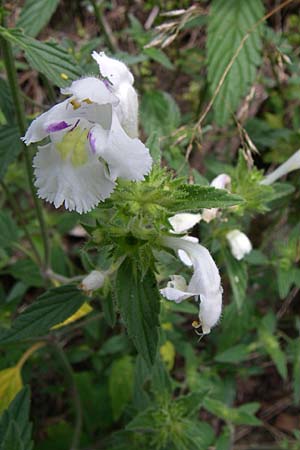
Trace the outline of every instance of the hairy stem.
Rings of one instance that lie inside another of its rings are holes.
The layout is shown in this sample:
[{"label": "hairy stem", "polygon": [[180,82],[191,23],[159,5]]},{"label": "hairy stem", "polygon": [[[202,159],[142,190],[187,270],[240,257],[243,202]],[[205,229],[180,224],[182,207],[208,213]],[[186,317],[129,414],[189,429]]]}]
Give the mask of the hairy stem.
[{"label": "hairy stem", "polygon": [[[14,62],[14,58],[12,52],[11,44],[2,38],[0,41],[2,49],[4,64],[6,69],[7,77],[15,107],[18,125],[21,136],[25,134],[27,126],[23,100],[18,83],[17,74]],[[49,248],[48,235],[41,205],[36,195],[33,179],[32,167],[29,152],[30,147],[27,148],[23,143],[26,170],[30,189],[31,191],[40,228],[44,246],[45,268],[49,266],[50,253]]]}]

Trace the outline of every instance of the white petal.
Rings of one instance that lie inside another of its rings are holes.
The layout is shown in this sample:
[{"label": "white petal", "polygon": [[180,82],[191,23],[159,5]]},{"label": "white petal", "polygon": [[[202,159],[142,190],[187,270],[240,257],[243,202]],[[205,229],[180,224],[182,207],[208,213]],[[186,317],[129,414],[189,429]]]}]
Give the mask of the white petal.
[{"label": "white petal", "polygon": [[113,58],[107,57],[104,52],[99,52],[99,54],[95,50],[92,54],[93,59],[98,63],[101,75],[109,80],[112,86],[112,91],[117,90],[121,82],[127,82],[132,85],[134,81],[133,75],[132,74],[124,63]]},{"label": "white petal", "polygon": [[232,255],[238,260],[240,260],[244,258],[244,256],[251,252],[252,248],[252,246],[251,242],[246,234],[242,232],[237,229],[228,232],[226,236],[226,237],[229,243]]},{"label": "white petal", "polygon": [[215,177],[209,185],[218,189],[225,189],[229,185],[231,181],[231,177],[228,175],[224,173],[221,174],[219,174],[216,178]]},{"label": "white petal", "polygon": [[69,109],[69,99],[54,106],[48,111],[42,114],[32,121],[25,135],[22,139],[27,146],[31,143],[40,141],[49,135],[47,128],[49,124],[56,123],[60,121],[64,121],[68,122],[71,118],[68,113]]},{"label": "white petal", "polygon": [[102,147],[103,143],[103,133],[97,126],[91,129],[92,139],[95,138],[95,143],[97,154],[106,161],[109,167],[110,175],[113,180],[119,177],[130,180],[143,180],[145,175],[151,170],[152,160],[149,151],[139,139],[131,139],[123,130],[115,113],[113,113],[111,129],[107,139],[106,147]]},{"label": "white petal", "polygon": [[35,175],[36,179],[35,184],[38,189],[38,196],[54,204],[56,209],[64,203],[65,208],[71,211],[75,210],[80,213],[88,212],[100,202],[109,197],[114,188],[115,184],[105,176],[105,171],[103,166],[98,160],[96,156],[89,155],[88,163],[78,167],[74,167],[70,162],[62,160],[59,153],[56,150],[54,144],[50,143],[44,146],[41,146],[33,161]]},{"label": "white petal", "polygon": [[181,213],[173,216],[168,219],[173,229],[176,233],[182,233],[188,230],[196,225],[201,219],[201,214]]},{"label": "white petal", "polygon": [[172,275],[171,277],[171,281],[168,282],[166,288],[160,290],[160,292],[163,296],[169,300],[176,301],[174,302],[179,303],[184,300],[192,296],[193,294],[189,292],[187,292],[187,285],[185,280],[182,276],[178,275]]},{"label": "white petal", "polygon": [[115,110],[121,124],[124,129],[128,135],[132,138],[138,137],[138,98],[135,90],[131,84],[127,83],[121,83],[118,88],[114,93],[119,98],[120,102],[117,106]]},{"label": "white petal", "polygon": [[95,77],[87,77],[79,80],[73,81],[71,85],[67,88],[61,89],[62,94],[69,95],[73,95],[77,100],[82,101],[86,99],[101,105],[107,104],[111,104],[115,106],[120,102],[115,95],[108,89],[103,81]]},{"label": "white petal", "polygon": [[199,316],[204,334],[209,333],[211,328],[218,322],[221,313],[222,305],[222,292],[221,281],[218,269],[213,259],[207,249],[199,244],[180,238],[166,237],[162,239],[162,243],[168,247],[172,248],[176,251],[183,250],[186,252],[193,264],[194,272],[189,284],[187,291],[195,295],[199,295],[201,299]]},{"label": "white petal", "polygon": [[[178,255],[180,259],[186,266],[191,267],[193,264],[192,260],[190,258],[187,253],[183,250],[179,249],[178,251]],[[197,243],[199,242],[198,238],[191,236],[185,236],[181,238],[183,239],[192,242]]]},{"label": "white petal", "polygon": [[286,161],[282,164],[273,172],[266,176],[261,182],[261,184],[268,185],[272,184],[274,182],[279,178],[287,174],[292,171],[299,169],[300,169],[300,150],[298,150]]}]

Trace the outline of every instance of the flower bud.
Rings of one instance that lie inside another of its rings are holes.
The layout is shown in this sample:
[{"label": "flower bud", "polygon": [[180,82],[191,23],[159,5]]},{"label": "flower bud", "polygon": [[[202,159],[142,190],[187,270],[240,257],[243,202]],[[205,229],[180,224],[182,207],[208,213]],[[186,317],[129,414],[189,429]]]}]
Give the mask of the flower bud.
[{"label": "flower bud", "polygon": [[251,252],[252,248],[252,246],[251,242],[245,233],[242,232],[237,229],[228,232],[226,236],[226,237],[229,243],[230,249],[233,256],[238,260],[240,260],[244,258],[244,256]]},{"label": "flower bud", "polygon": [[83,279],[80,285],[80,287],[83,291],[90,292],[98,289],[102,287],[104,283],[105,279],[105,275],[101,272],[97,270],[93,270]]}]

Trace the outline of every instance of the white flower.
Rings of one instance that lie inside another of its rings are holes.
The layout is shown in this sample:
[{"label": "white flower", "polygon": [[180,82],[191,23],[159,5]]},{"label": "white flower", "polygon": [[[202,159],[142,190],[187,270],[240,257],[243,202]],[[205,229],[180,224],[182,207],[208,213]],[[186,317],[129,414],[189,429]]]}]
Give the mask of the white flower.
[{"label": "white flower", "polygon": [[23,139],[26,144],[40,141],[47,137],[50,142],[45,145],[38,147],[39,151],[35,157],[33,163],[39,197],[51,202],[57,208],[64,203],[66,209],[75,210],[80,213],[89,211],[102,201],[109,197],[115,186],[117,177],[135,181],[142,180],[151,169],[152,161],[148,150],[140,140],[130,138],[120,124],[115,108],[119,103],[118,99],[107,87],[104,82],[94,77],[89,77],[73,82],[69,88],[63,89],[62,93],[71,95],[70,98],[56,105],[47,112],[41,115],[31,123]]},{"label": "white flower", "polygon": [[81,289],[87,292],[90,292],[100,288],[103,286],[105,279],[105,275],[101,272],[97,270],[93,270],[83,279],[80,285]]},{"label": "white flower", "polygon": [[176,251],[183,250],[188,256],[192,263],[194,272],[188,284],[182,276],[178,275],[173,275],[166,288],[160,290],[161,294],[168,299],[178,303],[192,296],[200,299],[199,318],[203,333],[208,334],[213,326],[217,324],[221,314],[222,304],[222,292],[221,281],[218,269],[213,259],[207,249],[198,243],[181,238],[169,237],[162,238],[162,244]]},{"label": "white flower", "polygon": [[[227,188],[230,184],[231,180],[230,176],[224,173],[223,174],[219,174],[216,178],[214,178],[210,184],[210,186],[214,187],[217,189],[223,189]],[[202,219],[206,222],[208,223],[212,220],[216,218],[218,214],[219,208],[213,208],[209,209],[203,209],[202,215]]]},{"label": "white flower", "polygon": [[188,230],[196,225],[201,219],[201,214],[184,213],[180,213],[173,216],[168,219],[175,233],[182,233]]},{"label": "white flower", "polygon": [[116,108],[117,115],[121,124],[129,136],[133,138],[138,136],[138,98],[135,89],[133,88],[134,78],[132,74],[124,63],[113,58],[107,57],[104,52],[97,53],[95,50],[92,54],[92,56],[99,65],[100,73],[105,79],[108,89],[119,99],[119,103]]},{"label": "white flower", "polygon": [[237,229],[235,229],[227,233],[226,237],[229,243],[232,255],[238,260],[240,260],[244,258],[244,256],[251,252],[252,248],[252,246],[251,242],[245,233],[242,232]]},{"label": "white flower", "polygon": [[275,181],[279,178],[287,174],[292,171],[299,169],[300,169],[300,150],[298,150],[286,161],[282,164],[274,171],[265,177],[261,182],[261,184],[268,185],[272,184]]}]

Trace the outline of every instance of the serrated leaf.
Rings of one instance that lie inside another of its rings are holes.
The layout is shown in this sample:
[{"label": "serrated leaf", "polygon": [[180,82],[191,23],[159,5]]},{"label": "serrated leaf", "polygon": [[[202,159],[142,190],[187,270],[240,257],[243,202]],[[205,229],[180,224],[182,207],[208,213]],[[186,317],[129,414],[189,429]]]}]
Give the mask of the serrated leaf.
[{"label": "serrated leaf", "polygon": [[[208,77],[211,94],[212,96],[215,91],[228,65],[234,56],[242,40],[246,34],[258,20],[262,18],[264,14],[264,7],[261,0],[229,0],[225,1],[221,0],[212,0],[208,23],[207,52]],[[261,59],[261,32],[262,26],[260,25],[253,30],[245,42],[243,48],[239,53],[227,75],[214,104],[214,111],[215,119],[220,126],[225,125],[230,117],[236,110],[243,96],[245,96],[249,88],[254,81],[256,76],[256,68],[260,65]]]},{"label": "serrated leaf", "polygon": [[0,449],[3,450],[26,450],[22,442],[16,422],[12,420],[9,424],[7,429]]},{"label": "serrated leaf", "polygon": [[231,254],[230,251],[224,251],[224,260],[226,267],[234,299],[237,306],[238,310],[240,310],[246,297],[246,293],[248,280],[247,266],[245,262],[236,260]]},{"label": "serrated leaf", "polygon": [[10,164],[15,161],[22,148],[22,144],[19,136],[19,132],[17,127],[9,124],[10,125],[4,125],[0,127],[0,180],[2,180]]},{"label": "serrated leaf", "polygon": [[52,329],[55,329],[60,328],[69,324],[80,319],[90,313],[94,309],[88,304],[90,303],[85,302],[78,310],[64,321],[52,327]]},{"label": "serrated leaf", "polygon": [[121,314],[126,326],[129,335],[138,351],[150,367],[154,363],[157,349],[158,337],[158,329],[159,321],[158,317],[160,308],[160,297],[157,288],[154,274],[149,269],[143,277],[141,271],[134,261],[127,258],[119,268],[116,279],[116,295]]},{"label": "serrated leaf", "polygon": [[3,334],[0,339],[0,343],[12,342],[40,335],[49,331],[55,325],[62,322],[77,311],[86,300],[85,295],[74,286],[70,285],[66,285],[48,291],[42,295],[22,313],[14,321],[10,330]]},{"label": "serrated leaf", "polygon": [[32,428],[31,424],[29,422],[30,396],[30,389],[26,385],[16,396],[10,404],[8,409],[4,411],[1,417],[0,422],[0,447],[2,450],[1,444],[5,434],[5,432],[8,428],[10,423],[13,421],[17,424],[17,426],[21,440],[24,446],[25,450],[31,450],[32,446],[31,436]]},{"label": "serrated leaf", "polygon": [[201,185],[192,185],[184,184],[179,186],[176,192],[176,197],[172,211],[173,212],[181,211],[182,212],[197,212],[201,208],[213,208],[217,207],[222,208],[239,204],[243,202],[243,200],[240,196],[232,194],[225,190]]},{"label": "serrated leaf", "polygon": [[151,91],[149,90],[143,95],[140,108],[141,120],[143,128],[149,137],[154,131],[160,136],[166,136],[172,133],[177,127],[180,121],[180,111],[174,99],[170,95],[165,92],[155,90]]},{"label": "serrated leaf", "polygon": [[67,51],[56,42],[42,42],[24,34],[22,30],[18,29],[7,29],[3,27],[0,27],[0,35],[5,39],[25,52],[25,57],[32,68],[43,74],[57,86],[62,87],[69,85],[71,81],[80,77],[82,73],[78,65]]},{"label": "serrated leaf", "polygon": [[21,11],[17,26],[23,29],[28,36],[36,37],[42,29],[49,21],[51,17],[55,11],[59,3],[59,0],[26,0],[26,1]]},{"label": "serrated leaf", "polygon": [[128,355],[116,360],[112,363],[110,375],[109,380],[109,391],[114,420],[118,420],[123,412],[127,404],[131,398],[133,389],[133,367],[132,358]]},{"label": "serrated leaf", "polygon": [[16,395],[22,388],[22,382],[20,370],[21,369],[17,366],[9,368],[0,371],[0,415],[4,410],[8,408],[9,405]]},{"label": "serrated leaf", "polygon": [[13,243],[17,242],[18,238],[18,229],[16,224],[9,213],[8,212],[4,210],[5,211],[0,211],[0,244],[3,248],[7,248],[11,247]]}]

